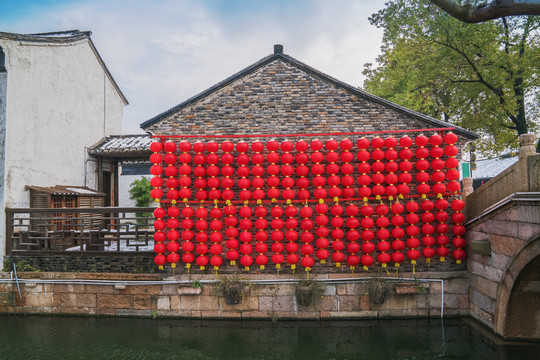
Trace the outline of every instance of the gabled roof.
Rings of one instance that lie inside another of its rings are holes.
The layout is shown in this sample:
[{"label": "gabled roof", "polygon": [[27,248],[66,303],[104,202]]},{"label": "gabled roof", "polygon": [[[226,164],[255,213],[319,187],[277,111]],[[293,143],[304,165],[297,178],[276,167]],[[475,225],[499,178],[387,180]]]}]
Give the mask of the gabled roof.
[{"label": "gabled roof", "polygon": [[362,90],[332,77],[320,71],[315,69],[292,57],[282,53],[282,48],[276,44],[274,54],[270,55],[247,67],[237,73],[166,111],[142,123],[140,128],[145,129],[154,124],[210,95],[231,84],[239,79],[252,73],[264,66],[277,60],[283,61],[313,76],[330,83],[339,88],[346,90],[359,97],[371,102],[377,103],[398,112],[406,114],[433,126],[438,128],[455,127],[454,132],[467,138],[472,139],[478,139],[478,135],[465,129],[461,128],[449,123],[436,119],[401,106],[379,97],[366,92]]},{"label": "gabled roof", "polygon": [[110,136],[103,139],[99,142],[88,149],[89,155],[104,157],[137,157],[144,156],[148,157],[151,153],[149,149],[153,139],[148,134],[142,134],[140,135],[130,135]]},{"label": "gabled roof", "polygon": [[130,104],[122,92],[104,62],[91,39],[92,31],[69,30],[64,31],[30,34],[18,34],[14,33],[0,32],[0,39],[7,39],[17,41],[58,44],[71,43],[86,40],[110,81],[123,101],[125,105]]}]

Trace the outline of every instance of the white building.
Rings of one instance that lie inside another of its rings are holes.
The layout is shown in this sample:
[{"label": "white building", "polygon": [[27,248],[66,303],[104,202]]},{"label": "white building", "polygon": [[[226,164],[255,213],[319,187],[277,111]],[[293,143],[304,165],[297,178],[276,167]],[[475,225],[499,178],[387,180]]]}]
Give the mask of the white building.
[{"label": "white building", "polygon": [[5,254],[5,207],[29,207],[29,192],[24,189],[28,185],[46,187],[61,185],[85,186],[107,194],[105,205],[113,205],[118,195],[113,192],[118,177],[114,164],[96,161],[88,156],[87,149],[107,136],[121,134],[121,121],[124,107],[128,103],[100,56],[90,37],[91,32],[73,31],[26,35],[0,32],[0,205],[2,210],[0,216],[0,255]]}]

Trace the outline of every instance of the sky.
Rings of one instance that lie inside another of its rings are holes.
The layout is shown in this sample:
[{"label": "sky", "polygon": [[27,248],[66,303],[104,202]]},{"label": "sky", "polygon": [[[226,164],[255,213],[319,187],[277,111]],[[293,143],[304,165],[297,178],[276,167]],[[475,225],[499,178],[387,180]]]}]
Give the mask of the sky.
[{"label": "sky", "polygon": [[0,31],[25,34],[77,29],[92,31],[92,40],[111,73],[130,104],[124,108],[122,130],[124,134],[142,133],[140,124],[180,103],[272,53],[274,44],[283,44],[285,53],[317,69],[353,86],[361,87],[364,79],[362,72],[365,63],[374,63],[380,52],[382,30],[370,25],[368,17],[384,7],[384,0],[128,0],[0,0]]}]

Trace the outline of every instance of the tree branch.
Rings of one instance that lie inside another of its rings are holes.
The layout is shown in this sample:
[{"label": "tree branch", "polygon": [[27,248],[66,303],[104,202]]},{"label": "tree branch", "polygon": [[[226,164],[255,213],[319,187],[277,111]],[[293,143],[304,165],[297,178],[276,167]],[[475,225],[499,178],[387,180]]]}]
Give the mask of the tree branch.
[{"label": "tree branch", "polygon": [[496,88],[485,80],[474,62],[469,58],[465,52],[452,45],[448,43],[444,43],[433,39],[432,41],[438,44],[449,48],[453,50],[459,54],[465,59],[476,75],[479,82],[482,84],[500,98],[501,105],[504,101],[503,93],[501,88]]},{"label": "tree branch", "polygon": [[463,79],[459,79],[457,80],[451,80],[450,83],[483,83],[479,80],[469,80]]},{"label": "tree branch", "polygon": [[540,15],[540,2],[536,0],[493,0],[489,3],[476,6],[468,4],[461,5],[453,0],[430,0],[444,11],[453,17],[461,21],[468,23],[477,23],[507,16],[528,15]]}]

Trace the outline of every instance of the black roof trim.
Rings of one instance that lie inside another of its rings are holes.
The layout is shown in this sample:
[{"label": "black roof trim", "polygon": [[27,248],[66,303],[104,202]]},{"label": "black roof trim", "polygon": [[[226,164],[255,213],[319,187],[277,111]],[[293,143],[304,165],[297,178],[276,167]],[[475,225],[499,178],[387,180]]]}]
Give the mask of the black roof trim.
[{"label": "black roof trim", "polygon": [[140,127],[144,129],[177,111],[188,106],[243,77],[255,71],[265,65],[279,59],[299,68],[308,73],[347,90],[356,95],[365,99],[382,105],[403,113],[414,117],[438,127],[455,127],[455,132],[460,134],[470,139],[476,139],[480,137],[477,134],[449,123],[439,120],[404,107],[377,96],[371,94],[334,78],[288,55],[280,53],[270,55],[247,67],[233,75],[166,111],[142,123]]}]

